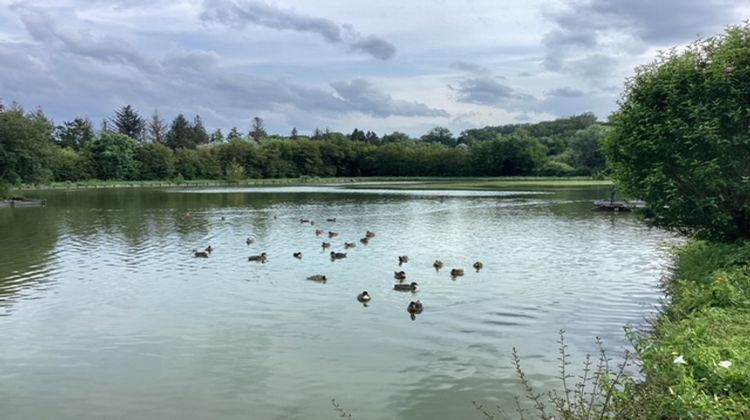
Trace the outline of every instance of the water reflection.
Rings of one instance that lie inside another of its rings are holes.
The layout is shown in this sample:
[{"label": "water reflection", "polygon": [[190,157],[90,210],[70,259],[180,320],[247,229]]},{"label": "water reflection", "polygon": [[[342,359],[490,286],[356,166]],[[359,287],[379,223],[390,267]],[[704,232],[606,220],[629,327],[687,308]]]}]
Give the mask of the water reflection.
[{"label": "water reflection", "polygon": [[[627,322],[639,323],[658,301],[657,282],[668,256],[660,244],[675,238],[643,226],[634,216],[591,213],[590,202],[601,194],[597,189],[572,189],[533,194],[392,194],[307,189],[303,190],[180,192],[129,190],[47,192],[48,208],[0,211],[0,252],[10,258],[0,260],[0,313],[0,333],[8,343],[0,357],[0,377],[14,379],[0,382],[5,415],[16,418],[76,417],[246,418],[248,411],[259,418],[330,418],[330,397],[337,397],[360,418],[405,419],[464,418],[472,416],[471,400],[488,401],[507,409],[517,391],[509,351],[515,345],[524,357],[528,374],[541,391],[554,382],[557,330],[567,328],[571,354],[581,357],[596,350],[593,337],[598,335],[617,349],[628,345],[621,328]],[[398,284],[418,283],[418,290],[394,291],[394,275],[403,269],[408,279]],[[376,299],[364,302],[351,299],[365,290]],[[209,258],[196,258],[192,250],[203,251],[211,245]],[[268,258],[252,264],[247,257],[265,254]],[[427,301],[429,314],[411,307]],[[331,258],[331,252],[346,252],[346,258]]]}]

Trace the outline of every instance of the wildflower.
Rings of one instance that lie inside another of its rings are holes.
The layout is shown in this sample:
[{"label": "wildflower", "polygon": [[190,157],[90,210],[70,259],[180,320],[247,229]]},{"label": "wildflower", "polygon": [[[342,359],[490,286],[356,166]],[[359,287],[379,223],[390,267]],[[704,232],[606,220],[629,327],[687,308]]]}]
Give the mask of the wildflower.
[{"label": "wildflower", "polygon": [[674,359],[673,362],[675,364],[687,364],[687,363],[684,358],[683,355],[680,355]]},{"label": "wildflower", "polygon": [[732,366],[732,362],[729,360],[723,360],[725,361],[720,361],[718,364],[718,366],[728,369],[729,368]]}]

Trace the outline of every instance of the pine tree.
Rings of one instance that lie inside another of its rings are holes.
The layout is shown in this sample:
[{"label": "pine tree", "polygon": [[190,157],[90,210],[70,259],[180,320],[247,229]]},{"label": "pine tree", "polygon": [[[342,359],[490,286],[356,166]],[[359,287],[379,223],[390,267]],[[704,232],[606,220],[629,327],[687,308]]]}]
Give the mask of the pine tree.
[{"label": "pine tree", "polygon": [[210,143],[214,144],[223,143],[224,141],[224,136],[221,129],[219,128],[220,129],[216,129],[210,136],[210,140],[209,138]]},{"label": "pine tree", "polygon": [[199,115],[196,115],[193,124],[192,128],[193,134],[193,144],[198,145],[207,144],[210,139],[208,134],[205,128]]},{"label": "pine tree", "polygon": [[173,149],[184,148],[194,149],[196,145],[194,141],[194,133],[193,128],[189,121],[185,118],[183,114],[179,114],[173,121],[166,137],[166,145]]},{"label": "pine tree", "polygon": [[237,140],[241,140],[242,136],[240,132],[238,131],[237,127],[232,127],[229,134],[228,133],[227,140],[230,141]]},{"label": "pine tree", "polygon": [[137,140],[142,141],[145,128],[145,123],[138,113],[130,105],[126,105],[119,110],[115,111],[115,116],[112,122],[115,126],[118,132]]},{"label": "pine tree", "polygon": [[59,144],[63,147],[79,150],[83,148],[94,139],[94,130],[92,124],[88,119],[82,118],[76,118],[71,121],[65,121],[62,126],[57,126],[55,130],[55,137]]},{"label": "pine tree", "polygon": [[266,137],[267,137],[267,133],[264,126],[264,120],[257,116],[253,118],[253,124],[252,129],[250,133],[250,137],[257,142]]},{"label": "pine tree", "polygon": [[291,132],[291,138],[292,140],[296,140],[298,137],[298,132],[296,127],[293,127],[292,131]]},{"label": "pine tree", "polygon": [[147,134],[147,139],[153,143],[164,144],[166,141],[166,137],[168,132],[168,128],[166,124],[157,111],[155,110],[147,124],[146,130]]}]

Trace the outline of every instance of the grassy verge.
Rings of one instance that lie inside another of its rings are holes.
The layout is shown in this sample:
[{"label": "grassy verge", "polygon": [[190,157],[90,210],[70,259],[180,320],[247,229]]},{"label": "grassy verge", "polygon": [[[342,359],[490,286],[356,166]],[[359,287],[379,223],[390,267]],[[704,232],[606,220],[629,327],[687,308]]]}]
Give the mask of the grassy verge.
[{"label": "grassy verge", "polygon": [[197,187],[226,186],[277,186],[346,184],[350,188],[430,189],[442,190],[457,189],[493,189],[547,187],[573,187],[606,186],[612,183],[607,180],[594,180],[590,178],[515,177],[473,178],[398,177],[338,177],[324,178],[303,176],[296,178],[258,179],[247,179],[237,182],[229,182],[222,180],[190,180],[178,181],[172,180],[150,181],[113,181],[91,180],[75,182],[56,182],[45,184],[23,185],[15,189],[23,191],[59,189],[125,188]]},{"label": "grassy verge", "polygon": [[750,418],[750,242],[742,244],[723,244],[695,241],[679,249],[673,274],[665,283],[667,295],[670,300],[651,332],[636,335],[634,339],[646,376],[646,382],[626,389],[619,398],[634,400],[647,418]]}]

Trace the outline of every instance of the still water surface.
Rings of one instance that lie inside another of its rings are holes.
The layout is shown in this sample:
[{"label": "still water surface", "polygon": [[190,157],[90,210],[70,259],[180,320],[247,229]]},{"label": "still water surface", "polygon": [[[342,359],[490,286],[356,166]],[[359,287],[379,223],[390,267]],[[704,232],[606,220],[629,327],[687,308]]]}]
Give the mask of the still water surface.
[{"label": "still water surface", "polygon": [[[512,411],[512,396],[522,394],[511,364],[511,348],[517,347],[532,383],[542,389],[557,385],[557,331],[564,328],[576,363],[595,350],[594,337],[601,336],[614,355],[629,347],[622,328],[627,323],[641,325],[659,302],[658,280],[665,272],[672,235],[648,228],[631,215],[592,213],[590,201],[608,195],[605,189],[578,189],[490,192],[452,191],[354,191],[328,187],[290,187],[286,188],[187,190],[134,189],[41,193],[50,200],[47,208],[0,209],[0,403],[3,419],[333,419],[332,397],[359,419],[449,419],[482,418],[472,407],[472,399]],[[340,232],[332,241],[334,251],[343,251],[344,240],[358,243],[345,260],[331,261],[314,229]],[[393,291],[394,270],[403,270],[421,286],[416,294]],[[423,300],[426,310],[412,321],[405,307],[416,298]],[[211,244],[215,249],[209,259],[194,258],[191,251]],[[247,256],[265,251],[271,257],[266,264],[247,262]],[[360,291],[368,289],[374,300],[365,307],[355,299]],[[367,247],[358,242],[367,229],[377,233]],[[315,273],[329,276],[326,285],[305,280]],[[453,280],[448,270],[463,267],[467,275]],[[431,265],[437,257],[445,262],[445,269],[437,273]],[[485,268],[477,274],[470,266],[479,259]],[[397,256],[407,254],[410,260],[399,269]],[[315,226],[299,223],[301,218],[315,220]],[[304,252],[301,261],[291,257],[297,251]],[[248,236],[258,242],[246,246]]]}]

